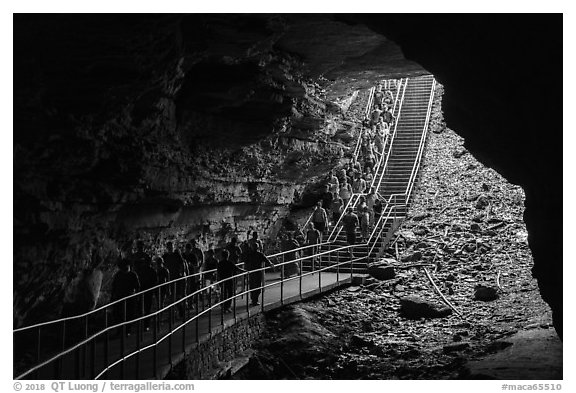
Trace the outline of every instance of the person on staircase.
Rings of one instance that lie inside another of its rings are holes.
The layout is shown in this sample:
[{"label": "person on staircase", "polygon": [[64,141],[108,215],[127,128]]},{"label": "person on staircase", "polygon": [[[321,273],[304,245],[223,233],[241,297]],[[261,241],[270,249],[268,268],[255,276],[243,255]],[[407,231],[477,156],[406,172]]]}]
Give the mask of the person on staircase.
[{"label": "person on staircase", "polygon": [[382,107],[379,105],[377,105],[373,111],[372,111],[370,119],[371,121],[371,126],[375,126],[377,124],[382,113]]},{"label": "person on staircase", "polygon": [[322,206],[322,201],[318,201],[313,212],[311,221],[314,223],[314,227],[320,231],[323,235],[325,233],[328,227],[328,218],[326,210]]},{"label": "person on staircase", "polygon": [[366,168],[365,177],[366,183],[366,187],[369,188],[372,184],[374,176],[373,178],[373,176],[372,169],[370,168]]},{"label": "person on staircase", "polygon": [[[326,185],[324,191],[321,196],[322,205],[324,209],[325,209],[328,216],[330,215],[329,208],[330,210],[333,199],[333,195],[330,191],[328,185]],[[326,229],[328,229],[329,220],[327,220],[327,224]]]},{"label": "person on staircase", "polygon": [[[353,208],[349,207],[346,214],[342,219],[342,225],[344,230],[346,234],[346,239],[349,246],[353,246],[356,242],[356,230],[359,225],[359,220],[357,215],[353,213]],[[349,252],[350,258],[354,258],[353,247],[349,247]]]},{"label": "person on staircase", "polygon": [[344,180],[341,184],[340,188],[339,195],[343,202],[343,206],[346,207],[352,195],[352,188],[348,182]]},{"label": "person on staircase", "polygon": [[392,126],[395,119],[391,111],[391,108],[387,106],[385,106],[385,108],[381,115],[384,121],[384,123],[388,124],[388,128]]},{"label": "person on staircase", "polygon": [[366,188],[366,181],[359,175],[361,174],[356,174],[356,177],[352,185],[352,191],[355,193],[363,193]]},{"label": "person on staircase", "polygon": [[363,205],[360,209],[360,213],[359,217],[361,234],[362,239],[362,243],[366,243],[368,241],[369,225],[370,224],[369,217],[369,211],[367,206],[364,202]]},{"label": "person on staircase", "polygon": [[262,269],[266,264],[272,267],[276,267],[262,252],[258,243],[249,243],[249,248],[245,258],[245,262],[246,270],[249,271],[249,282],[251,301],[252,306],[258,306],[260,302],[258,302],[264,280],[264,270]]},{"label": "person on staircase", "polygon": [[341,198],[336,194],[334,194],[334,196],[333,201],[331,206],[332,218],[333,225],[336,225],[342,214],[343,210],[344,207],[342,198]]},{"label": "person on staircase", "polygon": [[328,182],[329,186],[329,190],[332,194],[337,193],[338,193],[340,187],[338,178],[335,174],[335,172],[333,169],[330,174],[330,177]]},{"label": "person on staircase", "polygon": [[385,94],[383,90],[383,86],[380,84],[378,84],[376,90],[374,94],[374,101],[373,101],[375,106],[380,105],[383,103],[383,99],[385,98]]},{"label": "person on staircase", "polygon": [[383,206],[379,198],[376,198],[375,200],[373,209],[374,213],[374,218],[373,222],[377,223],[379,220],[382,214]]},{"label": "person on staircase", "polygon": [[375,203],[377,198],[375,193],[373,189],[370,189],[370,190],[366,198],[366,205],[368,209],[369,215],[369,220],[370,224],[374,225],[376,224],[374,210]]}]

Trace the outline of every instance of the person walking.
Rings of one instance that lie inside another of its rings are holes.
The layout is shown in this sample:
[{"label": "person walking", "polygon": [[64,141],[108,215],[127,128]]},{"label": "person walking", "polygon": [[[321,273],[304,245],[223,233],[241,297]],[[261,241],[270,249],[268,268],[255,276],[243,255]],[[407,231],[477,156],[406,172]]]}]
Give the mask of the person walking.
[{"label": "person walking", "polygon": [[[189,274],[186,262],[185,262],[180,253],[174,249],[172,242],[166,242],[166,251],[162,258],[166,266],[170,273],[171,280],[175,280],[186,276]],[[186,284],[185,280],[179,280],[171,286],[172,301],[176,302],[184,297],[186,293]],[[185,306],[183,301],[180,301],[176,307],[180,317],[184,317]]]},{"label": "person walking", "polygon": [[[358,216],[354,213],[352,208],[348,208],[346,215],[342,218],[342,224],[345,231],[346,235],[347,242],[349,246],[353,246],[356,242],[356,229],[359,225],[359,221]],[[349,247],[349,253],[351,258],[354,258],[352,247]]]},{"label": "person walking", "polygon": [[[182,253],[182,257],[186,263],[190,277],[186,280],[187,296],[199,290],[200,286],[200,275],[198,274],[200,270],[200,265],[198,261],[198,254],[194,252],[194,249],[191,243],[186,243],[184,253]],[[190,298],[188,302],[192,309],[195,305],[196,301],[196,295]]]},{"label": "person walking", "polygon": [[343,202],[343,206],[346,207],[352,195],[352,189],[350,185],[346,180],[341,183],[339,195]]},{"label": "person walking", "polygon": [[[114,276],[112,284],[111,297],[111,302],[124,298],[133,294],[140,290],[140,283],[137,274],[131,270],[130,262],[122,254],[117,265],[119,269]],[[132,297],[132,298],[119,302],[113,306],[113,313],[115,321],[119,323],[134,319],[138,314],[138,301],[136,297]],[[131,333],[132,324],[126,324],[126,332],[129,336]]]},{"label": "person walking", "polygon": [[319,248],[318,244],[321,244],[322,234],[315,228],[314,223],[310,223],[306,235],[306,244],[309,246],[313,246],[308,249],[308,255],[312,257],[311,259],[313,271],[315,269],[317,264],[315,255],[319,252]]},{"label": "person walking", "polygon": [[[165,266],[162,257],[156,256],[153,260],[155,264],[157,273],[158,285],[166,283],[170,281],[170,274],[169,270]],[[170,294],[170,289],[166,286],[161,286],[159,293],[159,298],[157,299],[158,303],[158,308],[162,308],[164,305],[166,297]]]},{"label": "person walking", "polygon": [[246,256],[246,268],[249,272],[249,282],[251,302],[252,306],[257,306],[261,303],[258,302],[264,280],[264,271],[262,268],[266,265],[274,267],[276,266],[261,252],[257,243],[251,243]]},{"label": "person walking", "polygon": [[314,227],[322,233],[325,233],[328,227],[328,217],[326,211],[322,206],[322,201],[318,201],[313,212],[312,217],[312,222],[314,223]]},{"label": "person walking", "polygon": [[232,302],[231,298],[235,295],[235,287],[236,279],[234,275],[247,271],[237,266],[230,258],[230,252],[226,249],[222,251],[222,258],[218,263],[217,271],[218,281],[220,281],[222,305],[222,312],[231,312],[230,306]]}]

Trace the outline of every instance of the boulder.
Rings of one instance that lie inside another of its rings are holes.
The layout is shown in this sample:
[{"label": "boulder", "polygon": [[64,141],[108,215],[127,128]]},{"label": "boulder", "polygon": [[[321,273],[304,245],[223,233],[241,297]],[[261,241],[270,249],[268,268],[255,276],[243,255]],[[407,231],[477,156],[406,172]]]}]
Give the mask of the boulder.
[{"label": "boulder", "polygon": [[482,195],[478,197],[475,204],[475,208],[478,209],[483,209],[487,206],[489,205],[489,200],[487,196],[483,195]]},{"label": "boulder", "polygon": [[468,153],[468,151],[464,149],[460,149],[462,150],[454,150],[452,154],[454,158],[460,158],[464,155]]},{"label": "boulder", "polygon": [[418,251],[417,251],[412,254],[408,255],[407,255],[401,258],[401,261],[404,262],[415,262],[420,260],[421,258],[422,260],[422,252]]},{"label": "boulder", "polygon": [[485,301],[490,301],[498,299],[499,295],[498,296],[497,288],[488,286],[480,285],[479,285],[475,287],[474,295],[474,299],[476,300]]},{"label": "boulder", "polygon": [[429,318],[440,318],[448,316],[452,313],[452,310],[448,307],[439,304],[435,302],[412,295],[404,297],[400,299],[401,310],[400,308],[401,315],[408,319]]},{"label": "boulder", "polygon": [[457,343],[445,345],[443,347],[443,351],[446,353],[464,350],[469,348],[470,344],[466,342],[459,342]]},{"label": "boulder", "polygon": [[431,214],[427,212],[423,213],[417,214],[411,218],[414,220],[415,221],[420,221],[431,216]]},{"label": "boulder", "polygon": [[381,280],[387,280],[395,278],[395,272],[394,267],[389,265],[388,260],[368,264],[368,274],[376,279]]}]

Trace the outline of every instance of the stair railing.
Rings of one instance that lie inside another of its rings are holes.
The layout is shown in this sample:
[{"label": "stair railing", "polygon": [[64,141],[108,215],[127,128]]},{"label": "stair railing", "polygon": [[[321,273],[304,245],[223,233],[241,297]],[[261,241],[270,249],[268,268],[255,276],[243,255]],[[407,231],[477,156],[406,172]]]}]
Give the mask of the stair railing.
[{"label": "stair railing", "polygon": [[[40,359],[42,348],[40,339],[36,342],[37,347],[38,361],[36,365],[24,372],[19,374],[15,379],[22,379],[30,376],[44,367],[57,361],[61,362],[63,357],[74,352],[77,356],[81,348],[86,358],[88,344],[92,345],[92,355],[93,357],[97,338],[105,340],[107,350],[109,341],[108,336],[113,330],[121,328],[123,334],[128,326],[138,322],[140,331],[144,319],[154,318],[154,337],[157,337],[158,319],[164,312],[173,312],[175,308],[194,300],[198,301],[201,296],[207,295],[210,302],[213,289],[219,284],[230,279],[220,280],[207,287],[203,287],[174,301],[166,306],[161,306],[154,312],[117,323],[108,325],[108,312],[121,305],[125,311],[127,302],[133,301],[143,305],[145,295],[155,294],[158,299],[163,298],[162,292],[171,289],[175,295],[178,285],[197,280],[201,280],[204,275],[217,272],[213,269],[178,278],[151,288],[114,301],[87,313],[37,324],[12,330],[14,335],[26,332],[33,332],[33,336],[40,338],[42,329],[63,324],[61,329],[63,348],[57,354],[45,360]],[[113,367],[142,352],[156,347],[162,342],[170,338],[174,333],[195,321],[198,335],[198,319],[207,313],[210,322],[212,318],[212,310],[224,303],[224,299],[200,312],[197,306],[195,315],[174,328],[170,326],[170,332],[151,344],[133,351],[128,354],[124,354],[124,341],[122,341],[122,354],[120,358],[110,363],[108,357],[105,362],[107,366],[94,377],[101,378]],[[289,263],[300,262],[300,291],[302,291],[301,277],[316,272],[302,273],[302,261],[311,258],[335,253],[338,258],[340,252],[362,246],[368,246],[374,235],[374,229],[366,243],[341,247],[288,261],[276,265],[282,267]],[[78,322],[84,326],[82,338],[76,343],[65,349],[67,338],[66,326],[67,322],[71,323]],[[105,327],[90,336],[88,322],[90,316],[97,316],[97,313],[104,313]],[[298,248],[270,255],[269,258],[276,258],[291,253],[301,252],[307,249],[332,243],[328,241],[323,243],[304,246]],[[298,278],[284,278],[284,268],[281,268],[281,280],[272,284],[264,284],[259,289],[274,285],[280,285],[282,289],[284,282]],[[353,263],[362,259],[355,260],[342,262],[317,270],[319,274],[319,286],[321,279],[321,271],[352,262],[351,275],[353,270]],[[246,303],[248,299],[247,293],[255,288],[251,288],[233,296],[235,313],[237,297],[246,295]],[[246,285],[248,279],[248,271],[234,276],[234,280],[241,276]],[[360,193],[352,196],[347,206],[355,199],[359,199]],[[221,319],[223,324],[223,311],[220,306]],[[186,344],[184,338],[182,345],[184,351]],[[92,362],[93,373],[97,372]],[[255,271],[265,271],[265,267]],[[84,367],[81,377],[86,372]],[[156,362],[156,351],[154,351],[155,360]],[[62,376],[57,373],[56,378]],[[379,222],[383,221],[381,215]],[[249,314],[249,308],[247,303],[247,309]]]}]

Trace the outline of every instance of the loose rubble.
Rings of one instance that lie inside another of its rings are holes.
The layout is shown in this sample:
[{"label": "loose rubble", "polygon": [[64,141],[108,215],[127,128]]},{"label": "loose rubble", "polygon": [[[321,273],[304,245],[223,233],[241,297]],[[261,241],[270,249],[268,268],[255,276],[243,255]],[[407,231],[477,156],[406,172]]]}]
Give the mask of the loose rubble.
[{"label": "loose rubble", "polygon": [[[387,249],[385,263],[374,265],[373,273],[389,266],[394,268],[395,276],[379,282],[377,274],[363,285],[337,291],[310,302],[292,306],[268,315],[269,324],[265,337],[256,347],[254,361],[239,374],[238,378],[335,379],[454,379],[467,377],[466,362],[502,350],[501,340],[531,326],[551,328],[551,312],[540,296],[536,282],[531,276],[532,258],[528,247],[526,227],[522,219],[524,194],[521,188],[508,183],[495,171],[485,167],[464,149],[461,138],[445,127],[436,97],[431,120],[431,131],[422,171],[422,177],[408,217],[393,237],[394,246]],[[441,310],[452,310],[444,304],[423,271],[423,266],[427,268],[439,289],[458,312],[441,311],[445,314],[438,318],[430,318],[426,315],[412,315],[414,319],[406,318],[406,311],[414,304],[432,303]],[[329,333],[313,339],[306,335],[307,330],[318,331],[317,325]],[[304,318],[311,326],[300,323],[283,325],[283,319]],[[281,344],[288,336],[300,338],[288,345]]]}]

